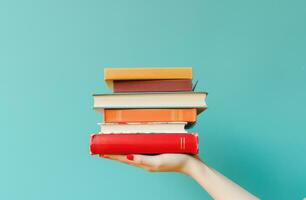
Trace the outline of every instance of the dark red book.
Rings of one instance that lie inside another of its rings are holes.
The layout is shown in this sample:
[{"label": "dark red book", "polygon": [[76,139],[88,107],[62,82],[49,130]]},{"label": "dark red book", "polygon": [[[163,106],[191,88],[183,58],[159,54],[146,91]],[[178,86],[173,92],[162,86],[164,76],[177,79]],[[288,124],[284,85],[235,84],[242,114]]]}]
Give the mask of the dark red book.
[{"label": "dark red book", "polygon": [[192,80],[190,79],[180,79],[175,80],[114,80],[113,83],[113,91],[116,92],[167,92],[188,91],[192,91]]},{"label": "dark red book", "polygon": [[153,134],[95,134],[91,136],[90,145],[90,151],[92,155],[99,154],[119,154],[123,155],[130,154],[152,154],[175,153],[198,154],[198,135],[195,133],[185,133],[179,134],[175,133],[165,134],[160,134],[157,133]]}]

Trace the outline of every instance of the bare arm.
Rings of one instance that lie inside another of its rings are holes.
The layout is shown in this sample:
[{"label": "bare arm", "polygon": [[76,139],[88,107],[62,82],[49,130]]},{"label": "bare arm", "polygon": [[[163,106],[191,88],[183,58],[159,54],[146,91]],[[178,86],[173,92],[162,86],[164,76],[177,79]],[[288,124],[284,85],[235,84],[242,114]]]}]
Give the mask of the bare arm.
[{"label": "bare arm", "polygon": [[136,155],[104,155],[100,157],[102,157],[122,162],[131,165],[142,168],[148,171],[153,172],[177,172],[185,174],[191,177],[199,183],[214,199],[231,200],[233,199],[238,200],[242,199],[245,200],[254,200],[258,198],[251,194],[241,187],[210,167],[209,167],[197,157],[193,157],[188,155],[182,154],[162,154],[154,156]]},{"label": "bare arm", "polygon": [[258,199],[258,198],[248,192],[247,191],[218,172],[205,164],[199,160],[195,160],[190,162],[190,167],[187,168],[191,169],[187,173],[200,184],[214,199],[224,199],[249,200]]}]

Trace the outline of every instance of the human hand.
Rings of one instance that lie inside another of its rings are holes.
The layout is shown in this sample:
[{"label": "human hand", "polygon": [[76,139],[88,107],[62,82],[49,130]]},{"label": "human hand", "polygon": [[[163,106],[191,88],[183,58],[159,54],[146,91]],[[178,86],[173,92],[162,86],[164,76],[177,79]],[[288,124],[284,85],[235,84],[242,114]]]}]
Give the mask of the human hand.
[{"label": "human hand", "polygon": [[149,155],[143,155],[133,154],[135,155],[129,154],[131,155],[100,155],[100,158],[101,157],[117,161],[134,166],[139,167],[151,172],[178,172],[186,174],[189,174],[190,168],[191,163],[195,161],[199,161],[199,160],[198,156],[194,156],[183,154],[171,154]]},{"label": "human hand", "polygon": [[99,155],[101,157],[117,161],[134,166],[139,167],[151,172],[177,172],[185,174],[193,178],[211,195],[213,199],[235,199],[254,200],[258,200],[258,198],[250,193],[221,174],[215,170],[209,167],[196,156],[192,156],[184,154],[163,154],[151,156],[134,154],[135,155]]},{"label": "human hand", "polygon": [[241,187],[230,180],[215,170],[209,167],[204,163],[200,160],[198,156],[192,156],[184,154],[163,154],[151,156],[134,154],[135,155],[99,155],[101,157],[117,161],[134,166],[139,167],[151,172],[177,172],[185,174],[191,177],[197,181],[214,199],[232,199],[257,200],[258,198],[245,190]]}]

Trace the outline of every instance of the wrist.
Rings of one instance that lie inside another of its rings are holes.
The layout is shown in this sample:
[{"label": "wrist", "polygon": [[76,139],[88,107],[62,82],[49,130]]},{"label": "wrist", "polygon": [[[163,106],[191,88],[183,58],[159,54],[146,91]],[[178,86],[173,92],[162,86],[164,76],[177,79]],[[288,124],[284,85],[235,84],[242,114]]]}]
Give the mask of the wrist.
[{"label": "wrist", "polygon": [[197,158],[193,157],[190,156],[187,160],[181,171],[181,173],[185,174],[189,176],[193,177],[196,172],[197,170],[198,172],[199,168],[207,167],[202,161]]}]

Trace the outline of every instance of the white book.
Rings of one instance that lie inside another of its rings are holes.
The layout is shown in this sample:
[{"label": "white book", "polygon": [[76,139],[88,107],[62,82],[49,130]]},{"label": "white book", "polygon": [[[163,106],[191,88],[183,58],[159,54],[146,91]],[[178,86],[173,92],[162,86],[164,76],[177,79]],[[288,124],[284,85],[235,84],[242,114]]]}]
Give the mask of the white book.
[{"label": "white book", "polygon": [[185,129],[186,122],[168,122],[162,123],[158,122],[154,123],[155,122],[151,122],[149,123],[129,123],[125,124],[111,123],[99,123],[101,129],[100,133],[188,133]]},{"label": "white book", "polygon": [[197,108],[199,112],[205,109],[207,106],[205,101],[207,94],[206,92],[172,92],[168,93],[166,92],[147,92],[145,93],[125,93],[103,94],[97,94],[93,95],[94,99],[94,109],[97,110],[108,108]]}]

